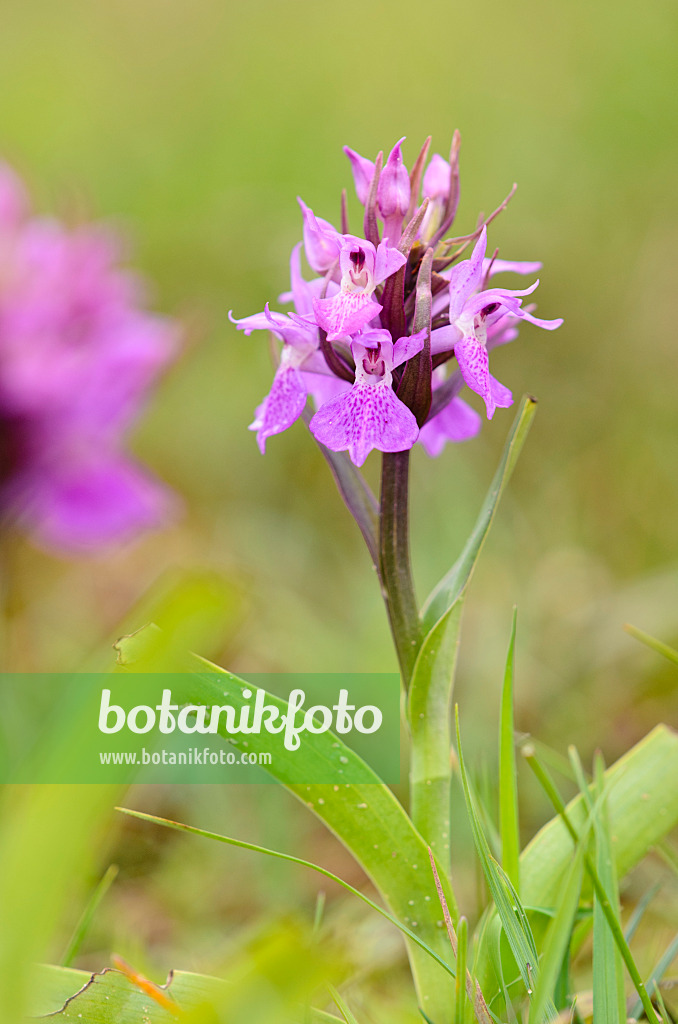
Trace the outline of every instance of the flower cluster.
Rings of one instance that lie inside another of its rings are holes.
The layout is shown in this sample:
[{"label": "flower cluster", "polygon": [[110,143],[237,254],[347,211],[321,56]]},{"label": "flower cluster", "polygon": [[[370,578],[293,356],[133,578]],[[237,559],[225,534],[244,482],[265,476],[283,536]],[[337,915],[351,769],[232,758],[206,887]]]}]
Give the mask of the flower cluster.
[{"label": "flower cluster", "polygon": [[[488,351],[515,338],[522,319],[552,330],[563,321],[538,319],[522,300],[536,289],[538,280],[524,290],[489,286],[490,278],[499,272],[534,273],[540,263],[510,262],[487,256],[487,226],[499,209],[470,235],[444,240],[455,218],[459,195],[459,136],[456,132],[449,160],[434,154],[425,171],[428,141],[410,173],[403,164],[400,139],[384,163],[381,153],[374,163],[346,147],[359,200],[365,209],[363,237],[349,233],[344,195],[341,232],[299,200],[303,218],[303,241],[294,248],[291,259],[291,290],[279,299],[294,304],[294,311],[286,314],[269,310],[234,321],[242,331],[269,330],[283,345],[271,390],[257,410],[253,425],[262,454],[268,438],[287,429],[302,415],[310,395],[316,410],[309,424],[315,439],[334,452],[347,450],[353,463],[361,467],[372,448],[386,453],[410,449],[419,440],[430,455],[438,455],[448,441],[467,440],[480,430],[481,417],[458,396],[464,384],[483,399],[489,419],[497,408],[511,405],[512,393],[489,373]],[[305,281],[301,268],[301,248],[316,278]],[[461,260],[462,253],[472,245],[471,257]],[[458,368],[449,372],[453,357]]]},{"label": "flower cluster", "polygon": [[0,514],[3,520],[21,523],[41,545],[70,552],[87,551],[127,539],[142,529],[160,524],[172,502],[165,488],[124,452],[124,438],[154,380],[176,351],[176,330],[170,323],[141,310],[139,281],[115,265],[119,257],[114,237],[90,225],[69,231],[55,220],[31,216],[23,184],[7,166],[0,164]]}]

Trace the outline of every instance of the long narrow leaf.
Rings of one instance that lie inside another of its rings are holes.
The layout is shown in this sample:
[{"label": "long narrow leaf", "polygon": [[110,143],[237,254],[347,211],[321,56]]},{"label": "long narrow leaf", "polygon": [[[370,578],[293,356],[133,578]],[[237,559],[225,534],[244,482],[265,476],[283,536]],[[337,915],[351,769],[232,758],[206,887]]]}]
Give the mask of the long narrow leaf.
[{"label": "long narrow leaf", "polygon": [[422,613],[424,624],[428,630],[438,621],[458,598],[469,580],[496,513],[498,503],[510,478],[532,423],[536,410],[536,398],[524,397],[506,443],[501,460],[474,528],[465,547],[456,563],[434,589],[427,600]]},{"label": "long narrow leaf", "polygon": [[649,634],[629,624],[623,628],[632,636],[673,663],[678,665],[678,652],[663,642],[653,637]]},{"label": "long narrow leaf", "polygon": [[564,958],[567,954],[574,922],[578,906],[583,875],[583,850],[580,846],[572,863],[564,885],[562,897],[555,916],[550,924],[545,937],[543,948],[543,955],[540,966],[540,976],[536,984],[528,1018],[529,1024],[541,1024],[547,1001],[551,999]]},{"label": "long narrow leaf", "polygon": [[[678,934],[671,942],[665,951],[646,984],[648,992],[659,991],[659,985],[665,973],[678,954]],[[642,1010],[642,1004],[639,999],[634,1006],[630,1016],[637,1018]]]},{"label": "long narrow leaf", "polygon": [[424,638],[412,673],[408,701],[408,718],[412,735],[411,756],[411,811],[414,824],[441,859],[449,860],[450,752],[452,742],[450,715],[461,620],[466,590],[501,499],[525,440],[536,410],[536,400],[525,397],[507,439],[501,460],[472,533],[457,563],[432,592],[422,611]]},{"label": "long narrow leaf", "polygon": [[[594,898],[593,947],[593,1002],[594,1018],[613,1024],[622,1024],[626,1020],[622,960],[612,932],[609,927],[601,896],[596,892]],[[619,925],[619,905],[617,883],[611,849],[611,839],[604,797],[605,786],[602,765],[597,757],[595,790],[599,799],[603,798],[602,806],[593,812],[594,829],[596,840],[596,866],[607,903]]]},{"label": "long narrow leaf", "polygon": [[439,964],[451,977],[455,978],[455,971],[436,953],[427,946],[414,932],[391,915],[363,893],[338,876],[319,865],[295,856],[199,828],[128,808],[120,807],[115,809],[126,815],[173,830],[210,839],[229,845],[265,855],[310,869],[330,879],[358,898],[391,923]]},{"label": "long narrow leaf", "polygon": [[501,705],[499,755],[499,798],[502,865],[516,890],[520,895],[520,879],[519,862],[520,848],[514,729],[513,700],[513,688],[515,661],[515,645],[517,614],[514,609],[511,635],[507,657]]},{"label": "long narrow leaf", "polygon": [[[457,710],[456,724],[459,765],[467,811],[478,856],[501,923],[526,990],[530,992],[539,979],[538,955],[526,914],[514,889],[499,865],[492,856],[473,804],[462,749]],[[546,1019],[553,1020],[556,1015],[555,1007],[548,999],[545,1004]]]},{"label": "long narrow leaf", "polygon": [[110,865],[94,890],[78,922],[62,958],[62,966],[70,967],[75,959],[99,907],[104,898],[117,877],[119,868],[115,865]]}]

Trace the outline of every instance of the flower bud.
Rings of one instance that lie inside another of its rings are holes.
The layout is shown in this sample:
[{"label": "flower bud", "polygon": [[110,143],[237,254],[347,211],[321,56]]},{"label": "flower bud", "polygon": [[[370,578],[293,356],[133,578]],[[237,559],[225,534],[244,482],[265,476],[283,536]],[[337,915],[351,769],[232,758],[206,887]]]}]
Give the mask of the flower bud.
[{"label": "flower bud", "polygon": [[410,199],[410,183],[408,171],[404,165],[400,148],[404,137],[394,147],[389,156],[380,178],[378,189],[378,202],[381,215],[385,220],[397,216],[403,218],[408,210]]}]

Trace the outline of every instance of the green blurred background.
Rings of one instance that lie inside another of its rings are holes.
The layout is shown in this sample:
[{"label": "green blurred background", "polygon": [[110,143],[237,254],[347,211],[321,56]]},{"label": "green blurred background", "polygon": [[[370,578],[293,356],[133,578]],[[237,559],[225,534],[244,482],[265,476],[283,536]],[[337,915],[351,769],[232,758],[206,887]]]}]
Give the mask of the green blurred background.
[{"label": "green blurred background", "polygon": [[[519,605],[517,724],[562,750],[575,741],[586,757],[599,745],[611,761],[661,719],[676,723],[678,703],[672,671],[621,630],[627,620],[670,642],[678,640],[678,476],[674,256],[678,242],[678,77],[675,50],[678,10],[672,0],[550,4],[536,1],[327,4],[255,0],[247,6],[214,0],[2,0],[0,18],[0,152],[28,179],[40,210],[108,218],[128,233],[157,308],[183,319],[188,339],[185,354],[164,380],[134,440],[135,450],[184,497],[185,516],[172,527],[105,558],[75,563],[54,559],[21,541],[11,545],[7,664],[15,670],[66,670],[83,665],[125,628],[143,624],[144,608],[185,574],[208,573],[228,597],[203,652],[236,671],[392,669],[395,665],[376,582],[359,536],[336,494],[322,459],[301,424],[272,442],[264,459],[246,427],[272,376],[265,338],[238,334],[226,317],[258,311],[288,286],[288,252],[301,235],[297,193],[326,219],[338,220],[340,188],[351,183],[344,143],[371,157],[406,134],[405,157],[410,166],[426,134],[444,155],[455,127],[462,132],[462,199],[457,229],[467,231],[518,182],[518,193],[489,236],[504,258],[543,260],[538,312],[566,320],[555,334],[526,325],[518,342],[493,355],[493,372],[517,394],[529,390],[541,401],[537,421],[474,582],[465,620],[458,695],[471,747],[491,761],[500,681],[513,604]],[[413,539],[416,576],[422,596],[446,568],[463,542],[495,466],[512,413],[500,410],[480,438],[431,461],[419,450],[414,458]],[[144,852],[144,830],[130,825],[114,856],[132,858],[115,926],[132,936],[137,908],[150,900],[149,920],[169,918],[169,948],[191,945],[176,935],[207,935],[205,920],[223,931],[212,897],[224,853],[218,849],[201,898],[189,842],[172,839],[162,873],[153,875],[156,849]],[[205,790],[171,797],[198,823],[300,846],[313,833],[317,856],[352,869],[328,840],[286,802],[283,817],[269,786],[258,800]],[[316,889],[229,852],[243,879],[218,912],[237,915],[248,883],[252,901],[292,903]],[[200,913],[162,903],[153,886],[179,891],[184,871],[190,873]],[[527,806],[527,832],[541,810]],[[147,808],[170,799],[146,793]]]}]

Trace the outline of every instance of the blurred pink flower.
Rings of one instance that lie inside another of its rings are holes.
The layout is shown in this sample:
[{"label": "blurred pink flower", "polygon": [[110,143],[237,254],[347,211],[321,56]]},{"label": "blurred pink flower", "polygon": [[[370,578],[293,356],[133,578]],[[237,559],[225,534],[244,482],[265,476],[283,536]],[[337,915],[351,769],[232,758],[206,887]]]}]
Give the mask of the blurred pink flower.
[{"label": "blurred pink flower", "polygon": [[166,488],[125,452],[126,432],[138,415],[152,384],[177,351],[177,331],[175,325],[140,308],[141,288],[136,278],[118,266],[119,252],[115,237],[97,225],[68,230],[56,220],[31,216],[23,184],[8,166],[0,164],[0,513],[3,519],[18,522],[40,545],[68,552],[86,552],[129,539],[142,530],[160,525],[174,502]]}]

